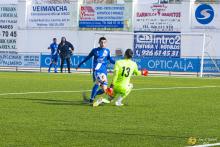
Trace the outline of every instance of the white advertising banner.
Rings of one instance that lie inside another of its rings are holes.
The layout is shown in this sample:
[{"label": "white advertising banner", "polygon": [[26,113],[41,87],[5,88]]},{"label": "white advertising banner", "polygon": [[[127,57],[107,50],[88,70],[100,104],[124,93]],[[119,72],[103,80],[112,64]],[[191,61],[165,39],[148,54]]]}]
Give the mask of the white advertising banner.
[{"label": "white advertising banner", "polygon": [[6,54],[2,53],[4,54],[0,54],[0,66],[17,67],[15,66],[22,67],[40,67],[40,55],[32,54],[34,55],[28,54]]},{"label": "white advertising banner", "polygon": [[47,4],[45,3],[50,4],[64,3],[70,3],[71,0],[29,0],[33,2],[31,3],[40,4]]},{"label": "white advertising banner", "polygon": [[193,4],[192,9],[192,13],[191,20],[192,18],[191,24],[193,29],[220,29],[220,15],[219,17],[220,11],[220,4],[206,4],[202,3],[204,4]]},{"label": "white advertising banner", "polygon": [[74,20],[73,12],[74,14],[74,6],[73,4],[65,3],[56,4],[40,3],[32,3],[27,5],[27,16],[26,21],[28,29],[29,28],[69,28],[74,27],[73,18]]},{"label": "white advertising banner", "polygon": [[18,0],[0,0],[0,4],[17,4],[18,2]]},{"label": "white advertising banner", "polygon": [[82,28],[123,28],[124,26],[124,13],[125,9],[124,5],[84,5],[80,7],[80,12],[79,27]]},{"label": "white advertising banner", "polygon": [[133,7],[135,7],[134,16],[134,31],[156,32],[181,32],[181,5],[179,4],[138,4]]},{"label": "white advertising banner", "polygon": [[0,5],[0,50],[3,51],[16,51],[17,47],[16,47],[17,29],[17,6],[15,5]]}]

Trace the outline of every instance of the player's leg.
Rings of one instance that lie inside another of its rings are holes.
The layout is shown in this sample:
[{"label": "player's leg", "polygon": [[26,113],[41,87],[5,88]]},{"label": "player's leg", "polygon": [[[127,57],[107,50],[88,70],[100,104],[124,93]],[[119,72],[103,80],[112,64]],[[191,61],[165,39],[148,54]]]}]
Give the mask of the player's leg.
[{"label": "player's leg", "polygon": [[90,103],[93,103],[94,100],[98,89],[99,88],[99,84],[95,83],[92,89],[91,95],[90,98]]},{"label": "player's leg", "polygon": [[66,58],[67,65],[68,71],[68,73],[71,73],[70,68],[70,58]]},{"label": "player's leg", "polygon": [[110,98],[106,99],[102,97],[97,100],[97,101],[93,103],[93,107],[96,107],[103,103],[107,103],[105,104],[111,103],[111,101],[112,101],[114,97],[118,95],[117,92],[114,92],[114,95],[111,95],[110,99],[108,99]]},{"label": "player's leg", "polygon": [[48,70],[49,73],[50,71],[53,63],[52,62],[52,60],[53,60],[51,56],[51,60]]},{"label": "player's leg", "polygon": [[[102,97],[100,98],[96,101],[93,103],[93,107],[96,107],[103,103],[110,103],[110,101]],[[105,92],[107,88],[107,82],[105,83],[106,82],[103,83],[102,81],[101,85],[102,83],[101,88],[101,89],[97,91],[96,95],[94,96],[96,97],[98,95],[105,93]]]},{"label": "player's leg", "polygon": [[[97,95],[101,95],[101,94],[105,93],[105,92],[107,88],[108,83],[106,74],[104,73],[100,73],[96,72],[95,75],[96,83],[94,87],[93,88],[93,90],[91,96],[91,101],[95,101],[94,100]],[[102,103],[102,101],[101,100],[97,100],[94,104],[93,106],[95,105],[99,106],[98,105]],[[99,91],[98,89],[100,85],[101,89]],[[106,102],[105,99],[103,102]],[[94,89],[95,86],[96,89]]]},{"label": "player's leg", "polygon": [[83,99],[84,103],[88,103],[93,104],[95,97],[96,94],[99,87],[100,86],[95,83],[92,88],[92,92],[91,93],[90,98],[87,98],[86,94],[84,92],[83,95]]},{"label": "player's leg", "polygon": [[122,102],[122,95],[124,95],[126,91],[126,87],[123,87],[119,85],[114,85],[113,92],[114,90],[114,97],[117,98],[118,98],[115,103],[116,106],[122,106],[123,105]]},{"label": "player's leg", "polygon": [[95,98],[95,96],[99,87],[99,85],[96,81],[96,73],[97,75],[96,71],[93,71],[93,82],[95,83],[92,88],[91,94],[89,100],[87,97],[85,93],[83,93],[83,99],[84,103],[88,103],[93,104],[93,102]]},{"label": "player's leg", "polygon": [[96,92],[95,97],[98,95],[103,95],[101,94],[105,93],[103,89],[100,89]]},{"label": "player's leg", "polygon": [[53,63],[51,62],[49,66],[48,71],[49,73],[51,70],[51,68]]},{"label": "player's leg", "polygon": [[98,89],[99,87],[99,83],[96,82],[97,77],[98,73],[95,71],[93,71],[93,82],[95,82],[95,84],[93,86],[90,98],[89,102],[90,100],[90,103],[93,103],[95,97]]},{"label": "player's leg", "polygon": [[57,73],[57,69],[58,57],[57,56],[55,57],[54,58],[53,62],[54,66],[54,72]]},{"label": "player's leg", "polygon": [[133,87],[133,84],[129,83],[131,84],[129,84],[125,87],[121,89],[121,95],[120,95],[115,103],[116,106],[123,106],[123,105],[122,101],[129,95]]},{"label": "player's leg", "polygon": [[63,71],[64,59],[65,58],[61,57],[61,61],[60,70],[61,74]]},{"label": "player's leg", "polygon": [[100,95],[104,93],[105,93],[105,92],[107,88],[108,82],[107,81],[107,77],[105,81],[104,81],[99,78],[97,79],[98,81],[97,82],[100,86],[102,88],[98,90],[96,94],[96,95]]},{"label": "player's leg", "polygon": [[106,93],[107,88],[108,84],[107,75],[106,73],[98,73],[96,76],[96,83],[101,87],[99,88],[102,88],[97,91],[95,96],[100,95],[104,93]]},{"label": "player's leg", "polygon": [[[98,81],[95,82],[94,86],[93,86],[92,93],[91,93],[91,97],[90,100],[92,103],[97,95],[100,95],[103,94],[106,91],[104,89],[99,89],[99,86],[100,86],[100,82]],[[106,86],[106,88],[108,87]],[[98,89],[99,89],[99,90]]]},{"label": "player's leg", "polygon": [[123,95],[123,99],[127,97],[130,93],[133,88],[133,84],[132,83],[128,84],[128,85],[126,89],[126,93]]}]

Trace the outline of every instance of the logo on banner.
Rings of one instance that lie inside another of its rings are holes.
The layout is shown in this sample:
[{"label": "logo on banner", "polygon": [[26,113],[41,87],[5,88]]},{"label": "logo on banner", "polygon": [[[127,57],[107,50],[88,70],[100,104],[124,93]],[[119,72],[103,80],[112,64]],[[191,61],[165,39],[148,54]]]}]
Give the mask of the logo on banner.
[{"label": "logo on banner", "polygon": [[209,5],[205,4],[201,4],[203,5],[198,6],[195,12],[195,16],[198,22],[202,24],[208,24],[213,20],[214,16],[214,12],[213,8]]},{"label": "logo on banner", "polygon": [[138,34],[137,37],[137,42],[140,43],[151,43],[153,39],[153,35],[151,34]]},{"label": "logo on banner", "polygon": [[95,20],[95,9],[94,11],[93,7],[89,6],[81,6],[81,10],[80,17],[81,20]]}]

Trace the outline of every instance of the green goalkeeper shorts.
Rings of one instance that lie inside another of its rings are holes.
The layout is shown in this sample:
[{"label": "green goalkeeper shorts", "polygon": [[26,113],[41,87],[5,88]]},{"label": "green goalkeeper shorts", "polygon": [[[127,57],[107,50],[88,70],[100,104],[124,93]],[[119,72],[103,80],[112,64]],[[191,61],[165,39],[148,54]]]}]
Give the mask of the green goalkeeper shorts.
[{"label": "green goalkeeper shorts", "polygon": [[126,97],[130,92],[133,87],[133,84],[130,84],[126,85],[122,85],[124,86],[120,85],[114,85],[114,91],[113,89],[114,93],[114,97],[118,95],[121,95],[122,97]]}]

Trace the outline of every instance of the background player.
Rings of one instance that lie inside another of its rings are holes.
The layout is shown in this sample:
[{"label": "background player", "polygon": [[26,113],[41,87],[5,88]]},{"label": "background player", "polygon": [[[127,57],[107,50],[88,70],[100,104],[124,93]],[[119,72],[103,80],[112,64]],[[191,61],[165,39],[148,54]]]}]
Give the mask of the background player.
[{"label": "background player", "polygon": [[[93,103],[95,96],[104,93],[107,87],[107,66],[109,60],[111,62],[109,63],[115,64],[115,62],[112,58],[110,52],[111,51],[107,48],[106,47],[107,43],[107,39],[104,37],[100,37],[99,40],[99,47],[97,48],[93,48],[92,50],[86,58],[80,63],[79,64],[76,69],[77,69],[84,63],[88,60],[93,57],[93,82],[95,82],[94,86],[93,86],[90,98],[89,103]],[[98,90],[98,89],[100,85],[102,89]],[[84,97],[85,99],[85,94]],[[86,102],[86,99],[85,100]]]},{"label": "background player", "polygon": [[[130,83],[131,76],[134,74],[135,75],[142,75],[146,76],[148,75],[148,71],[145,69],[141,71],[138,71],[138,67],[136,63],[135,62],[131,60],[133,56],[133,52],[131,49],[127,49],[125,52],[124,59],[120,60],[117,61],[114,67],[114,71],[112,83],[110,87],[114,88],[113,89],[113,97],[118,97],[117,101],[115,102],[116,106],[120,106],[124,105],[122,103],[123,99],[127,97],[127,96],[131,91],[133,87],[133,84]],[[93,106],[97,106],[102,103],[104,99],[100,98],[102,99],[98,99],[93,105]]]},{"label": "background player", "polygon": [[58,48],[57,39],[55,38],[53,38],[53,43],[51,43],[49,47],[47,48],[51,50],[51,62],[49,66],[48,72],[50,72],[52,65],[54,65],[54,72],[57,73],[57,69],[58,55]]}]

